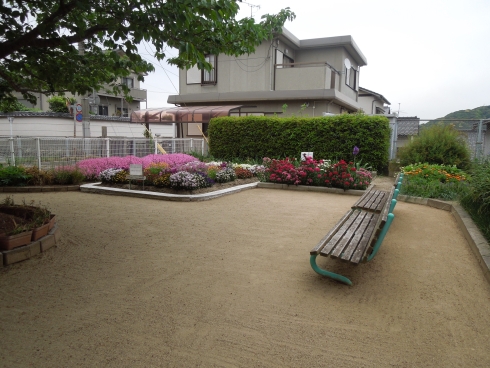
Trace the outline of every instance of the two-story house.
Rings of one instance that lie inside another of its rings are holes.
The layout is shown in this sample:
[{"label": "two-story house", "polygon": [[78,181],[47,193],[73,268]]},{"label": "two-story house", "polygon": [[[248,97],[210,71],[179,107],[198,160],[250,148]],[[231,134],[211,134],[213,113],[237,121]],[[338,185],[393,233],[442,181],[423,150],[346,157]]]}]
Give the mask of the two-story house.
[{"label": "two-story house", "polygon": [[[123,94],[116,95],[106,92],[109,86],[105,86],[95,94],[99,97],[94,100],[90,107],[93,114],[107,116],[116,116],[129,117],[132,111],[139,110],[147,106],[142,105],[147,101],[147,91],[140,88],[140,82],[135,74],[131,74],[127,77],[119,78],[119,83],[127,85],[131,90],[129,94],[132,98],[132,102],[129,102],[125,99]],[[49,105],[48,101],[51,96],[49,96],[42,94],[38,94],[37,99],[37,103],[34,105],[24,99],[20,93],[16,93],[19,102],[20,102],[29,108],[36,108],[45,111],[49,111]],[[65,97],[74,97],[71,93],[66,93]],[[75,96],[76,101],[81,103],[79,96]]]},{"label": "two-story house", "polygon": [[367,65],[366,59],[351,36],[345,36],[300,40],[283,27],[283,33],[257,47],[255,53],[238,57],[223,55],[208,55],[207,60],[214,68],[210,71],[200,70],[196,67],[179,71],[179,95],[169,95],[168,103],[188,107],[192,106],[223,105],[242,105],[241,109],[231,115],[242,115],[251,114],[258,115],[277,114],[319,116],[326,114],[358,111],[361,107],[359,103],[359,87],[360,67]]},{"label": "two-story house", "polygon": [[390,114],[390,102],[382,95],[378,93],[374,92],[362,87],[359,87],[359,100],[360,108],[364,113],[369,115],[380,114]]}]

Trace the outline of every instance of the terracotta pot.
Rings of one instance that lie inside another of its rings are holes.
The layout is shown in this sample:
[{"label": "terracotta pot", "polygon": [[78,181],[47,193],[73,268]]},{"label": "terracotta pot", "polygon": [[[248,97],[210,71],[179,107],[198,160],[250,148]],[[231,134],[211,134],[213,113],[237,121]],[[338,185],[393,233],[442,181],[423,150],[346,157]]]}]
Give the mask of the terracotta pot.
[{"label": "terracotta pot", "polygon": [[56,223],[57,219],[55,214],[51,214],[50,217],[49,224],[48,222],[49,226],[49,230],[47,231],[49,231],[53,228]]},{"label": "terracotta pot", "polygon": [[0,235],[0,248],[3,250],[10,250],[15,248],[18,247],[29,244],[31,241],[32,234],[32,230],[30,230],[15,235],[11,235],[9,236],[4,234]]},{"label": "terracotta pot", "polygon": [[33,229],[32,234],[31,240],[34,241],[35,241],[42,237],[47,235],[49,231],[49,223],[45,223],[47,224],[43,225],[40,227]]}]

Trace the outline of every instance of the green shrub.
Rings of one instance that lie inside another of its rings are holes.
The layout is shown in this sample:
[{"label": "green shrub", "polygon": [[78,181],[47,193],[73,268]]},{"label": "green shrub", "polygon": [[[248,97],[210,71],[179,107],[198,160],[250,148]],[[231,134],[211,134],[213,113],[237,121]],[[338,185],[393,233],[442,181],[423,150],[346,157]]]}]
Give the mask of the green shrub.
[{"label": "green shrub", "polygon": [[479,163],[473,163],[472,178],[469,193],[460,200],[461,204],[470,215],[484,235],[487,240],[490,241],[490,160]]},{"label": "green shrub", "polygon": [[4,100],[0,101],[0,112],[6,112],[23,111],[27,111],[31,110],[16,100],[15,101],[7,100]]},{"label": "green shrub", "polygon": [[259,162],[265,157],[281,159],[287,157],[300,157],[301,152],[314,152],[314,157],[318,159],[327,159],[353,161],[353,146],[359,147],[360,151],[356,158],[380,171],[387,166],[390,135],[389,123],[387,118],[380,116],[369,116],[361,114],[343,114],[338,116],[309,118],[295,117],[282,118],[265,116],[231,117],[223,117],[212,119],[208,129],[210,145],[210,153],[217,158],[230,161],[236,159],[243,161],[252,159]]},{"label": "green shrub", "polygon": [[72,104],[76,102],[77,101],[73,98],[68,98],[61,96],[54,96],[48,99],[49,106],[49,109],[53,112],[68,113],[69,111],[67,106],[66,105],[67,100]]},{"label": "green shrub", "polygon": [[77,185],[82,183],[85,179],[84,174],[77,168],[58,168],[53,171],[53,183],[60,185]]},{"label": "green shrub", "polygon": [[454,165],[463,170],[468,170],[471,164],[470,151],[465,141],[460,132],[450,125],[437,125],[426,129],[422,129],[419,136],[415,138],[412,142],[401,148],[399,152],[400,164],[405,165],[421,162],[425,162],[432,164]]},{"label": "green shrub", "polygon": [[9,166],[3,167],[3,165],[0,169],[0,186],[25,186],[31,177],[32,176],[27,173],[25,168],[21,166]]}]

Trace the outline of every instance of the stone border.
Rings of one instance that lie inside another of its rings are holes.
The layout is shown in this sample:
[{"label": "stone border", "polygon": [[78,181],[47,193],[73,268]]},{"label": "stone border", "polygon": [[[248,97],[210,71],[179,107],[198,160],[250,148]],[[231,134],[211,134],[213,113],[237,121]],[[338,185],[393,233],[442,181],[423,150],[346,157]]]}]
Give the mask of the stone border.
[{"label": "stone border", "polygon": [[289,190],[304,191],[318,192],[338,194],[345,195],[350,195],[361,196],[367,191],[371,189],[375,184],[371,183],[366,190],[354,190],[356,189],[345,190],[337,188],[322,187],[316,186],[310,186],[300,185],[296,186],[294,185],[282,184],[263,182],[259,182],[257,186],[258,188],[277,189]]},{"label": "stone border", "polygon": [[182,195],[165,193],[146,191],[133,190],[117,188],[105,187],[99,186],[100,182],[98,183],[94,183],[82,185],[79,187],[81,192],[102,194],[126,196],[142,198],[155,199],[170,201],[190,202],[191,201],[201,201],[213,199],[222,196],[239,192],[257,187],[258,182],[251,183],[232,187],[207,193],[191,195]]},{"label": "stone border", "polygon": [[17,247],[11,250],[4,250],[0,251],[0,258],[1,266],[7,266],[19,262],[26,260],[38,254],[43,253],[54,246],[60,241],[61,233],[58,224],[54,224],[56,225],[51,229],[47,235],[33,242],[24,246]]},{"label": "stone border", "polygon": [[398,195],[397,200],[409,203],[425,205],[439,209],[450,211],[456,220],[477,259],[484,274],[488,282],[490,282],[490,246],[474,222],[469,214],[465,211],[463,207],[456,202],[444,202],[446,201],[403,195]]},{"label": "stone border", "polygon": [[12,187],[0,187],[0,193],[16,193],[37,192],[50,192],[73,191],[80,191],[80,185],[54,185],[52,186],[34,186]]}]

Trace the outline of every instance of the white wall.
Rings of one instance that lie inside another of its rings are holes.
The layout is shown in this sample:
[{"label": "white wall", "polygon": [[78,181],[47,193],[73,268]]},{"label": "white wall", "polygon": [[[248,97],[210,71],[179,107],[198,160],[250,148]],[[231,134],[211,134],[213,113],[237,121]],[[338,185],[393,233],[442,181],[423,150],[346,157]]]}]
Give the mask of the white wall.
[{"label": "white wall", "polygon": [[[82,123],[77,122],[75,125],[72,118],[42,117],[25,117],[15,116],[12,126],[12,135],[15,137],[74,137],[74,125],[76,126],[76,137],[83,137]],[[120,137],[143,138],[144,126],[140,124],[126,122],[105,120],[91,120],[90,125],[91,138],[102,137],[102,126],[107,126],[107,137]],[[173,137],[173,126],[164,125],[150,124],[150,129],[153,134],[159,134],[163,137]],[[0,137],[10,136],[10,125],[6,116],[0,116]]]}]

